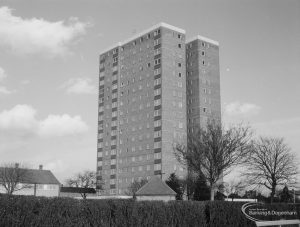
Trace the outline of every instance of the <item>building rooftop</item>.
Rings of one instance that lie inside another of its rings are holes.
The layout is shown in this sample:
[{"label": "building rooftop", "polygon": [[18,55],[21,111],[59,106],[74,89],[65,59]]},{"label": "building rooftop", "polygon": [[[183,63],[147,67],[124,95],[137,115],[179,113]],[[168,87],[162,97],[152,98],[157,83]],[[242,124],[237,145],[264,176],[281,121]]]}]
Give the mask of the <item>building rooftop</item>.
[{"label": "building rooftop", "polygon": [[[60,183],[53,174],[50,170],[36,169],[24,169],[20,168],[21,171],[24,171],[24,175],[21,180],[20,178],[20,183],[31,184],[56,184],[60,185]],[[8,168],[0,167],[0,172],[5,171],[5,169],[14,169],[12,168]]]},{"label": "building rooftop", "polygon": [[111,46],[100,52],[100,55],[109,51],[117,47],[121,46],[134,40],[152,31],[161,27],[167,28],[171,30],[177,31],[177,32],[185,34],[185,30],[182,29],[168,24],[163,22],[161,22],[147,29],[142,31],[127,39],[122,42],[118,42],[118,43],[112,46]]},{"label": "building rooftop", "polygon": [[219,42],[206,37],[205,37],[198,35],[196,36],[191,38],[185,41],[187,42],[185,43],[189,43],[193,41],[198,40],[204,41],[215,45],[219,46]]},{"label": "building rooftop", "polygon": [[175,193],[166,183],[162,181],[160,177],[154,176],[149,182],[139,189],[136,193],[137,196],[150,195],[176,195],[176,191]]}]

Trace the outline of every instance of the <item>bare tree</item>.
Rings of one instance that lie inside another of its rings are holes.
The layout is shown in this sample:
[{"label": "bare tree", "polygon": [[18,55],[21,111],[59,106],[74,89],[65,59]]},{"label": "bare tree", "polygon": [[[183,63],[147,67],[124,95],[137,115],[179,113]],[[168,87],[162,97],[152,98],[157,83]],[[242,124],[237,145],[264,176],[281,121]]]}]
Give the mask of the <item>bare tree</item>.
[{"label": "bare tree", "polygon": [[12,163],[6,163],[8,164],[3,164],[0,168],[0,186],[2,186],[6,192],[7,194],[11,195],[15,192],[26,188],[31,188],[32,186],[31,185],[26,183],[26,174],[28,174],[28,169],[23,166],[20,166],[17,162],[16,164]]},{"label": "bare tree", "polygon": [[233,201],[233,196],[236,195],[237,195],[243,191],[246,187],[247,186],[245,182],[241,181],[233,181],[232,179],[232,181],[224,183],[223,184],[223,190],[227,195],[227,199],[230,194]]},{"label": "bare tree", "polygon": [[250,128],[240,125],[226,129],[217,121],[209,121],[205,128],[199,128],[188,136],[187,145],[181,144],[177,144],[174,150],[177,160],[188,167],[191,170],[200,175],[201,174],[207,182],[210,189],[210,196],[211,200],[214,200],[214,191],[217,187],[219,182],[222,181],[223,176],[227,175],[231,171],[233,167],[241,163],[248,150],[249,144],[252,134]]},{"label": "bare tree", "polygon": [[136,192],[147,183],[148,183],[148,180],[147,179],[143,179],[139,180],[135,179],[129,186],[127,191],[126,194],[129,195],[133,196],[134,199],[136,196]]},{"label": "bare tree", "polygon": [[[95,188],[96,184],[96,173],[93,171],[85,171],[81,173],[79,173],[72,178],[67,179],[66,182],[67,185],[73,187],[86,189],[91,188]],[[87,198],[86,197],[87,191],[85,190],[80,190],[80,193],[83,199]]]},{"label": "bare tree", "polygon": [[283,138],[260,137],[260,138],[253,142],[252,148],[246,160],[246,165],[247,169],[243,175],[247,177],[249,184],[259,186],[263,186],[271,191],[271,202],[273,202],[274,197],[277,185],[285,185],[296,180],[296,177],[298,173],[298,168],[295,155],[291,153],[291,151],[287,144],[285,143]]}]

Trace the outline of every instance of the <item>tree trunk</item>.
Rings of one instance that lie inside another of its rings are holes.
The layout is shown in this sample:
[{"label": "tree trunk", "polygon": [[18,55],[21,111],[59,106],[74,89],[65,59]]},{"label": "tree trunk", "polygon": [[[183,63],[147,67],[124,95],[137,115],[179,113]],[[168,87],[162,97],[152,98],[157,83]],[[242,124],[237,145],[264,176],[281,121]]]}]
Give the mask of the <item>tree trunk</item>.
[{"label": "tree trunk", "polygon": [[34,196],[36,196],[37,186],[37,184],[34,184]]},{"label": "tree trunk", "polygon": [[271,203],[273,203],[275,192],[275,187],[272,187],[271,196],[270,197]]},{"label": "tree trunk", "polygon": [[210,200],[213,201],[214,201],[214,190],[212,186],[210,189]]}]

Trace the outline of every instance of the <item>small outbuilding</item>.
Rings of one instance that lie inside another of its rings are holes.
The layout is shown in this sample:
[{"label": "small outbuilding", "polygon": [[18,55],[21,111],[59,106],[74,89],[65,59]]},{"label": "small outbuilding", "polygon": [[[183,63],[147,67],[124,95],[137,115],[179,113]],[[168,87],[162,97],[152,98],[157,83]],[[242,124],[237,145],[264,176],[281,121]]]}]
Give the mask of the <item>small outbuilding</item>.
[{"label": "small outbuilding", "polygon": [[[4,180],[6,175],[12,178],[3,182],[8,184],[11,182],[16,182],[17,184],[16,188],[20,188],[17,190],[12,194],[17,195],[32,195],[37,196],[54,197],[59,196],[60,187],[60,183],[54,175],[50,170],[44,170],[42,165],[39,166],[39,169],[27,169],[19,168],[18,162],[14,167],[0,167],[0,174]],[[6,193],[6,189],[0,184],[0,193]],[[20,174],[18,177],[18,170]],[[0,180],[1,182],[1,177]]]},{"label": "small outbuilding", "polygon": [[138,201],[149,200],[157,200],[166,201],[175,200],[176,192],[169,187],[164,181],[162,181],[160,177],[155,176],[147,183],[136,192],[136,198]]},{"label": "small outbuilding", "polygon": [[59,196],[61,197],[82,198],[95,197],[96,195],[96,190],[93,188],[74,187],[73,187],[61,187]]}]

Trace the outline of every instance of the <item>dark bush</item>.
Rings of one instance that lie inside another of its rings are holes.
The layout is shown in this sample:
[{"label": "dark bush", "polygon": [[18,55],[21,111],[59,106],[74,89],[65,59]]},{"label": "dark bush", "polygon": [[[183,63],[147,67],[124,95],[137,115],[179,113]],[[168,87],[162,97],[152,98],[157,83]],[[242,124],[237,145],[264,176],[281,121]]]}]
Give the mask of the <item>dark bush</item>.
[{"label": "dark bush", "polygon": [[226,226],[235,227],[246,227],[251,226],[256,227],[255,223],[245,218],[244,214],[242,213],[241,208],[244,203],[230,202],[218,201],[208,202],[209,222],[209,226],[212,227]]},{"label": "dark bush", "polygon": [[[100,226],[107,227],[132,226],[136,227],[143,226],[155,226],[159,227],[164,226],[179,227],[183,226],[216,227],[254,227],[255,223],[246,219],[240,210],[243,203],[216,201],[211,202],[209,201],[172,201],[168,202],[156,201],[151,201],[137,202],[133,200],[78,200],[67,198],[50,198],[27,196],[14,196],[0,195],[0,227],[5,226],[54,226]],[[290,204],[277,204],[283,210],[288,206],[296,207]],[[298,215],[300,215],[300,205],[296,205]]]}]

